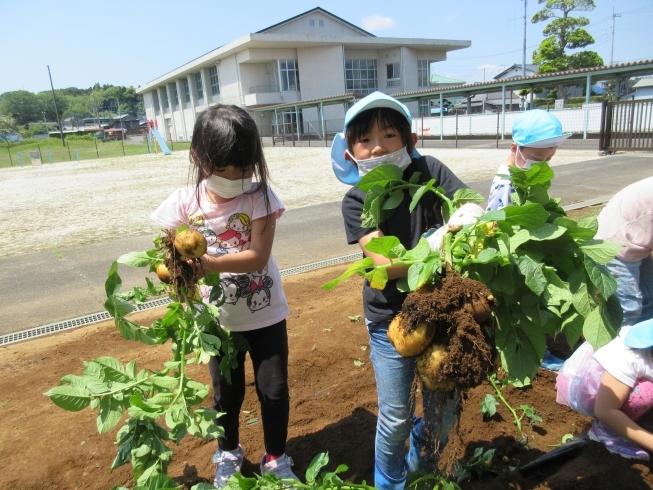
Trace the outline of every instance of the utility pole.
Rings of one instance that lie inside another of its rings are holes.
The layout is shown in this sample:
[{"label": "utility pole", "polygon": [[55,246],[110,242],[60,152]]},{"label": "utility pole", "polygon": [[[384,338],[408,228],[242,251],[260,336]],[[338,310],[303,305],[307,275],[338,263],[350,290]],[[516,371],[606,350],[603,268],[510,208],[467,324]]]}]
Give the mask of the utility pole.
[{"label": "utility pole", "polygon": [[616,13],[614,12],[614,8],[613,6],[612,23],[612,35],[611,50],[610,65],[614,64],[613,63],[614,40],[615,34],[615,21],[616,17],[621,17],[621,13]]},{"label": "utility pole", "polygon": [[524,2],[524,18],[523,41],[523,48],[522,69],[522,77],[526,77],[526,38],[527,16],[527,0],[523,0]]},{"label": "utility pole", "polygon": [[56,116],[61,138],[62,145],[65,147],[65,142],[62,128],[58,112],[55,93],[54,90],[49,65],[47,65],[53,96],[55,111]]}]

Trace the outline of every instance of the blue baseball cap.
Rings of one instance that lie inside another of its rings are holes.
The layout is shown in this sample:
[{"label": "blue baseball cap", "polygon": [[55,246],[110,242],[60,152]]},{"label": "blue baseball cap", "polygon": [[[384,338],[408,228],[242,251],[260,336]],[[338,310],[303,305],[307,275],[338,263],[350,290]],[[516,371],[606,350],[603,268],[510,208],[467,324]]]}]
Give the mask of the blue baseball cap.
[{"label": "blue baseball cap", "polygon": [[[342,182],[349,185],[356,185],[360,179],[358,172],[358,168],[351,161],[344,159],[344,153],[347,148],[346,140],[344,135],[350,122],[358,115],[367,110],[378,108],[388,108],[398,111],[406,117],[408,123],[412,125],[412,117],[409,110],[404,104],[389,96],[381,92],[376,91],[355,103],[345,114],[344,127],[343,133],[336,134],[332,143],[331,150],[331,158],[333,171],[338,179]],[[411,157],[419,158],[420,154],[414,151]]]},{"label": "blue baseball cap", "polygon": [[624,344],[630,348],[641,349],[653,347],[653,319],[649,319],[633,325],[627,333],[624,339]]},{"label": "blue baseball cap", "polygon": [[513,142],[522,147],[543,148],[557,147],[571,135],[571,133],[563,133],[560,121],[550,112],[539,109],[535,109],[523,113],[516,118],[512,127],[512,138]]}]

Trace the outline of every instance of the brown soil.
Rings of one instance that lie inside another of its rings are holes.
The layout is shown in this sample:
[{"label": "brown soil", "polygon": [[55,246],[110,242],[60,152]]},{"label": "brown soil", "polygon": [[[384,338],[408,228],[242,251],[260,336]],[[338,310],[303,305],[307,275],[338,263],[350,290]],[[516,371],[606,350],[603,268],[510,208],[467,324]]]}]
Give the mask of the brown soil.
[{"label": "brown soil", "polygon": [[[137,358],[138,366],[158,370],[170,356],[169,345],[150,347],[121,339],[113,324],[108,322],[0,348],[0,489],[108,489],[116,485],[132,486],[130,465],[108,472],[116,450],[114,442],[117,429],[101,436],[97,432],[94,413],[89,409],[76,413],[62,411],[42,395],[68,373],[81,374],[83,361],[109,354],[124,362]],[[373,468],[376,401],[375,383],[369,358],[368,339],[362,316],[360,280],[355,277],[327,294],[318,286],[342,272],[342,266],[285,278],[284,285],[293,312],[289,318],[291,409],[287,451],[295,461],[295,472],[302,476],[314,455],[328,450],[330,458],[329,470],[343,463],[348,465],[347,480],[373,482]],[[617,489],[653,488],[653,479],[649,464],[626,460],[609,453],[593,441],[576,456],[524,475],[509,469],[524,464],[551,450],[566,433],[579,433],[588,428],[588,419],[555,402],[554,374],[542,371],[529,389],[505,388],[504,395],[512,405],[531,404],[545,421],[524,429],[529,439],[529,450],[516,442],[517,433],[506,408],[500,405],[494,419],[483,421],[478,404],[491,389],[487,383],[469,390],[457,427],[444,451],[442,465],[471,456],[477,447],[496,449],[493,468],[498,473],[462,485],[466,489]],[[214,469],[210,462],[216,443],[200,441],[189,436],[175,450],[168,474],[187,486],[212,479]],[[246,451],[245,475],[258,470],[258,463],[263,451],[262,434],[257,403],[251,370],[248,362],[247,394],[242,416],[241,442]],[[145,325],[162,315],[163,308],[133,315],[131,319]],[[190,377],[209,384],[206,366],[190,366]]]}]

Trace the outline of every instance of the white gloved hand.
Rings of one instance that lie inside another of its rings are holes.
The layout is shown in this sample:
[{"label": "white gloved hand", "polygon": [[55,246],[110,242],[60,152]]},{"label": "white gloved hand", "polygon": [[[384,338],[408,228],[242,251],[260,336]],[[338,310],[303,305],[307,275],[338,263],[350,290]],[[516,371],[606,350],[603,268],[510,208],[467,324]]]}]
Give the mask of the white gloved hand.
[{"label": "white gloved hand", "polygon": [[473,203],[466,203],[453,213],[448,222],[448,223],[439,228],[429,236],[425,237],[430,247],[433,252],[440,250],[444,235],[448,232],[457,232],[465,225],[475,223],[478,217],[484,214],[483,208]]},{"label": "white gloved hand", "polygon": [[455,211],[448,221],[446,226],[449,228],[449,231],[458,231],[465,225],[476,223],[477,218],[484,214],[483,208],[476,204],[470,202],[465,204]]}]

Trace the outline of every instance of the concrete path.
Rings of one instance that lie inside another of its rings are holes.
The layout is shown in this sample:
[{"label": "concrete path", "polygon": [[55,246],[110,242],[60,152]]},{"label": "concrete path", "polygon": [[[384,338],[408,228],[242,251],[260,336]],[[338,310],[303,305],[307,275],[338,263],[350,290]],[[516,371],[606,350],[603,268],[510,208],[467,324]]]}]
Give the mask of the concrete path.
[{"label": "concrete path", "polygon": [[[136,236],[95,244],[10,257],[0,261],[0,309],[1,313],[0,336],[26,329],[102,311],[105,298],[104,283],[110,263],[124,253],[150,249],[153,236]],[[287,211],[278,224],[273,253],[280,270],[358,252],[358,247],[346,245],[339,202],[328,202],[321,204]],[[553,168],[556,174],[550,194],[562,198],[562,205],[610,196],[631,183],[653,175],[653,157],[614,155]],[[123,291],[137,285],[144,285],[144,269],[133,269],[121,266],[120,273],[123,280]],[[472,188],[486,196],[489,189],[490,180],[467,182]]]}]

